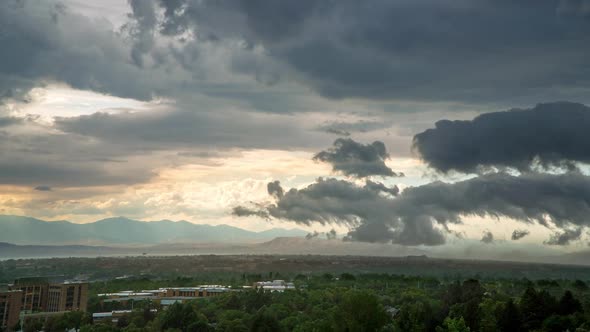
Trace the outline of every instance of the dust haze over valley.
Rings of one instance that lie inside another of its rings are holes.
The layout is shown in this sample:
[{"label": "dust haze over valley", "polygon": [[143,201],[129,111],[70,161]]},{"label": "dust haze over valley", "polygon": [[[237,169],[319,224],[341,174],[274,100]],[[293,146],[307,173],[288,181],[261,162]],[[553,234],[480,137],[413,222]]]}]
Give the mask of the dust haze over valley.
[{"label": "dust haze over valley", "polygon": [[464,242],[460,246],[456,245],[434,247],[420,246],[409,247],[399,245],[342,241],[342,235],[335,234],[334,237],[320,233],[308,233],[299,229],[272,229],[260,232],[253,232],[225,225],[213,226],[191,224],[187,222],[158,221],[144,222],[121,218],[113,218],[85,224],[75,224],[64,221],[52,222],[13,216],[0,216],[0,259],[29,258],[117,256],[232,255],[240,254],[289,255],[373,256],[393,257],[424,256],[432,258],[459,259],[472,259],[590,265],[586,252],[572,253],[530,246],[509,244],[509,241],[496,240],[496,245],[482,249],[479,241]]}]

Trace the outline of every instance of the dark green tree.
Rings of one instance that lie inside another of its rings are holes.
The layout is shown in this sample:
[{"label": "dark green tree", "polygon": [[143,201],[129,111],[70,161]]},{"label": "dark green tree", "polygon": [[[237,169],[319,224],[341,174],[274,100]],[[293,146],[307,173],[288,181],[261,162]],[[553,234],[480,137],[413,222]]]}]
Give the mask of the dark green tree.
[{"label": "dark green tree", "polygon": [[278,332],[282,331],[279,320],[276,317],[266,310],[266,307],[263,307],[257,312],[253,318],[251,327],[250,331],[255,332]]},{"label": "dark green tree", "polygon": [[541,290],[543,291],[538,292],[538,301],[540,302],[541,314],[543,319],[548,317],[558,312],[558,303],[557,299],[546,290]]},{"label": "dark green tree", "polygon": [[498,330],[505,332],[517,332],[522,331],[522,321],[519,309],[516,305],[511,298],[499,311],[497,322],[498,320]]},{"label": "dark green tree", "polygon": [[341,331],[357,331],[361,332],[370,331],[377,331],[389,322],[389,317],[376,295],[365,291],[351,290],[344,294],[341,302],[336,309],[335,318],[336,330]]},{"label": "dark green tree", "polygon": [[453,318],[447,317],[444,321],[442,325],[436,328],[436,332],[470,332],[471,330],[466,324],[463,318]]},{"label": "dark green tree", "polygon": [[540,328],[542,323],[544,319],[543,313],[545,309],[535,288],[529,285],[525,290],[521,298],[519,307],[522,319],[522,327],[526,330],[532,330]]},{"label": "dark green tree", "polygon": [[582,306],[580,302],[574,297],[571,291],[567,290],[563,295],[560,300],[558,306],[558,313],[562,315],[567,315],[572,314],[576,312],[582,312]]},{"label": "dark green tree", "polygon": [[478,280],[474,279],[469,279],[464,281],[461,287],[460,301],[464,303],[470,301],[475,300],[478,304],[482,298],[485,291]]},{"label": "dark green tree", "polygon": [[349,273],[344,273],[340,275],[340,280],[348,281],[352,281],[356,280],[356,277],[353,275]]},{"label": "dark green tree", "polygon": [[496,315],[499,304],[494,300],[490,298],[485,298],[480,302],[479,309],[480,315],[479,330],[477,331],[484,332],[494,332],[498,330],[498,324]]},{"label": "dark green tree", "polygon": [[571,318],[567,316],[556,315],[552,315],[544,320],[542,325],[543,331],[548,332],[553,332],[574,331],[576,327],[574,326]]},{"label": "dark green tree", "polygon": [[189,332],[208,332],[212,330],[209,324],[207,319],[204,315],[200,314],[199,314],[196,319],[188,324],[186,331]]},{"label": "dark green tree", "polygon": [[190,303],[181,304],[177,302],[170,306],[164,313],[162,320],[162,329],[179,329],[183,331],[188,331],[188,326],[199,319],[199,316]]},{"label": "dark green tree", "polygon": [[572,286],[578,290],[583,291],[587,290],[588,288],[587,284],[584,281],[580,280],[575,280]]}]

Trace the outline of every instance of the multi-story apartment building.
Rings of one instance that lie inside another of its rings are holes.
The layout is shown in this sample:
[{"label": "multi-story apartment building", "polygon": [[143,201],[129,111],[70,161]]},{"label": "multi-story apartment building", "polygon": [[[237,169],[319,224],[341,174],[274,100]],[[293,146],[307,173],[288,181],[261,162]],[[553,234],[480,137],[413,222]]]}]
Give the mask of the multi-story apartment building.
[{"label": "multi-story apartment building", "polygon": [[86,311],[88,298],[88,283],[84,282],[51,282],[46,278],[27,278],[17,279],[14,284],[9,287],[13,290],[22,290],[21,310],[29,313],[34,312],[50,312],[73,311]]},{"label": "multi-story apartment building", "polygon": [[46,311],[50,312],[73,311],[87,311],[88,293],[88,284],[79,282],[66,282],[59,284],[49,284],[48,289],[48,299],[46,309]]},{"label": "multi-story apartment building", "polygon": [[11,285],[11,290],[22,290],[22,301],[21,310],[26,312],[41,311],[45,311],[46,307],[48,288],[48,281],[46,278],[35,277],[23,278],[15,280],[15,284]]},{"label": "multi-story apartment building", "polygon": [[19,291],[0,291],[0,330],[5,331],[12,331],[14,327],[18,324],[20,317],[21,308],[22,300],[22,291],[18,290]]}]

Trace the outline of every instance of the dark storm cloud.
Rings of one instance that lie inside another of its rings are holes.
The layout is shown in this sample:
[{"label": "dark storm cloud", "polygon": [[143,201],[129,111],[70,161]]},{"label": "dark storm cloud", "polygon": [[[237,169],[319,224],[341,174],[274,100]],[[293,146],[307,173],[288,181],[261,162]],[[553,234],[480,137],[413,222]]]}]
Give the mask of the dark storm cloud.
[{"label": "dark storm cloud", "polygon": [[324,95],[337,98],[348,97],[421,99],[496,103],[500,100],[524,103],[536,101],[540,96],[551,99],[565,99],[585,96],[590,86],[590,61],[586,55],[590,49],[590,21],[584,11],[584,4],[561,0],[491,2],[482,0],[370,1],[357,0],[277,2],[242,0],[159,0],[165,11],[162,33],[174,36],[189,30],[216,40],[244,39],[247,46],[262,45],[272,59],[286,65],[306,83]]},{"label": "dark storm cloud", "polygon": [[279,199],[283,196],[284,192],[283,188],[281,186],[279,181],[273,181],[275,182],[270,182],[267,184],[267,188],[268,194],[278,199]]},{"label": "dark storm cloud", "polygon": [[366,182],[365,187],[372,190],[377,192],[381,192],[392,196],[396,196],[399,194],[399,190],[398,186],[388,187],[383,184],[378,182],[374,182],[370,180],[366,180]]},{"label": "dark storm cloud", "polygon": [[[318,133],[305,133],[294,122],[277,119],[268,121],[239,111],[217,112],[208,108],[211,104],[227,106],[229,102],[233,109],[243,109],[239,101],[214,102],[207,96],[207,102],[198,102],[203,109],[195,110],[194,104],[177,97],[172,110],[147,112],[140,114],[95,115],[87,117],[58,118],[54,123],[41,129],[26,118],[7,117],[0,109],[0,122],[1,134],[0,183],[29,186],[41,183],[56,187],[123,184],[129,184],[149,181],[153,175],[151,167],[163,166],[163,162],[154,159],[148,160],[143,156],[161,151],[179,149],[191,152],[205,146],[221,149],[238,147],[257,148],[305,147],[321,140]],[[106,21],[82,16],[51,0],[0,1],[0,45],[4,45],[0,54],[0,105],[8,97],[27,102],[32,101],[27,94],[31,88],[61,81],[74,88],[149,101],[154,95],[177,96],[189,90],[194,96],[199,75],[183,72],[178,64],[173,63],[168,50],[157,49],[153,40],[154,29],[158,26],[151,1],[131,1],[132,19],[126,26],[126,31],[120,32]],[[225,86],[204,82],[203,90],[222,99]],[[279,109],[280,99],[265,101],[267,109]],[[165,52],[163,62],[155,61],[154,52]],[[17,125],[29,125],[36,127],[20,131],[12,130]],[[235,99],[256,100],[256,96],[246,95]],[[129,160],[143,158],[140,166]],[[111,164],[115,161],[122,161],[115,167]],[[247,109],[258,110],[247,105]]]},{"label": "dark storm cloud", "polygon": [[[297,35],[308,15],[314,11],[320,1],[314,0],[299,2],[270,2],[257,0],[247,1],[232,1],[203,1],[181,0],[158,0],[165,11],[165,17],[162,27],[163,34],[176,34],[184,32],[202,21],[206,23],[201,28],[218,28],[222,30],[215,33],[217,29],[205,31],[210,34],[219,35],[236,33],[234,29],[245,23],[249,29],[243,32],[250,33],[251,38],[258,38],[268,41],[279,41],[287,37]],[[215,25],[220,17],[234,18],[234,21],[225,22],[226,29],[222,29],[221,26]],[[214,16],[207,18],[207,14]]]},{"label": "dark storm cloud", "polygon": [[429,244],[440,244],[444,242],[444,238],[441,232],[433,227],[432,222],[408,224],[406,228],[398,227],[402,224],[392,215],[394,202],[389,196],[382,196],[382,190],[372,185],[358,186],[350,182],[336,179],[324,179],[320,178],[317,182],[299,190],[293,189],[286,192],[276,203],[262,209],[252,209],[241,207],[234,209],[234,215],[255,215],[295,221],[303,224],[310,225],[316,222],[323,224],[340,224],[354,228],[346,238],[350,240],[373,242],[393,242],[411,245],[424,243]]},{"label": "dark storm cloud", "polygon": [[414,137],[414,146],[420,156],[431,167],[442,172],[447,172],[452,170],[469,173],[492,167],[504,168],[509,167],[527,171],[538,162],[542,168],[559,167],[572,168],[574,162],[590,163],[590,108],[582,104],[563,102],[540,104],[531,109],[517,109],[509,111],[483,114],[470,121],[456,121],[442,120],[437,122],[434,128],[418,134]]},{"label": "dark storm cloud", "polygon": [[52,191],[52,187],[44,185],[40,186],[38,186],[34,188],[34,190],[39,191]]},{"label": "dark storm cloud", "polygon": [[[80,15],[66,6],[58,4],[58,0],[0,0],[0,45],[7,45],[0,54],[0,103],[11,97],[23,101],[28,100],[28,92],[33,88],[57,82],[69,85],[73,88],[140,100],[149,100],[162,97],[184,102],[183,106],[190,110],[194,108],[194,95],[205,96],[233,104],[237,108],[277,113],[309,110],[302,97],[291,89],[288,93],[262,90],[256,80],[244,80],[243,75],[232,76],[232,69],[239,73],[254,74],[258,81],[270,83],[277,74],[272,67],[273,60],[258,55],[253,48],[235,46],[236,42],[216,43],[199,33],[194,33],[194,38],[185,36],[164,39],[157,30],[165,23],[157,19],[161,16],[156,11],[155,0],[137,0],[129,1],[131,13],[127,22],[120,28],[112,26],[108,21]],[[228,58],[217,56],[221,53],[226,54]]]},{"label": "dark storm cloud", "polygon": [[[259,91],[255,94],[232,86],[229,90],[240,92],[234,100],[225,99],[226,85],[200,81],[199,67],[188,73],[171,55],[168,47],[158,48],[153,38],[158,25],[152,1],[130,1],[131,19],[121,33],[107,21],[82,16],[51,0],[0,1],[0,45],[5,45],[0,53],[0,105],[8,97],[25,102],[33,101],[28,94],[31,88],[57,82],[65,83],[73,88],[148,101],[155,96],[165,96],[175,99],[171,110],[157,110],[135,114],[96,114],[85,117],[57,118],[54,123],[41,128],[27,118],[7,117],[0,109],[0,123],[1,133],[0,184],[32,186],[42,183],[56,187],[125,184],[149,181],[153,177],[152,167],[165,166],[165,162],[144,156],[162,151],[179,149],[193,153],[205,146],[214,147],[218,150],[236,148],[278,148],[307,147],[322,141],[319,133],[304,133],[296,121],[251,115],[241,109],[257,111],[251,104],[264,104],[264,110],[284,108],[276,106],[289,99],[291,103],[281,105],[287,108],[294,104],[294,98],[257,99],[261,95],[276,95]],[[207,101],[194,102],[193,96],[201,92],[214,97],[201,97]],[[33,127],[22,131],[12,130],[17,125],[29,125]],[[163,54],[160,61],[155,54],[159,52]],[[229,103],[234,111],[225,111]],[[244,108],[243,100],[249,100]],[[133,161],[142,158],[140,164]],[[185,93],[190,90],[190,99]],[[225,112],[216,112],[223,107]]]},{"label": "dark storm cloud", "polygon": [[0,53],[0,99],[7,97],[23,98],[31,88],[52,81],[64,82],[75,88],[145,100],[150,99],[162,82],[153,82],[153,75],[142,71],[130,61],[129,49],[125,40],[106,27],[104,22],[99,22],[70,12],[67,8],[53,1],[30,0],[26,1],[8,0],[0,2],[0,43],[3,47]]},{"label": "dark storm cloud", "polygon": [[266,219],[270,217],[268,213],[265,211],[257,209],[252,209],[245,207],[241,206],[237,206],[232,209],[232,214],[239,217],[255,216],[260,217]]},{"label": "dark storm cloud", "polygon": [[127,28],[131,30],[130,32],[135,38],[135,44],[134,44],[131,52],[131,56],[135,64],[141,67],[145,66],[143,56],[150,51],[154,44],[154,33],[158,23],[157,20],[155,10],[155,3],[151,0],[128,0],[132,10],[132,16],[135,20],[135,26],[128,23]]},{"label": "dark storm cloud", "polygon": [[587,216],[590,210],[590,177],[574,172],[557,175],[532,173],[519,176],[513,176],[503,173],[486,175],[454,183],[435,182],[417,187],[411,187],[403,191],[399,198],[419,213],[423,213],[431,216],[439,222],[458,221],[458,215],[462,214],[482,216],[507,217],[527,222],[536,222],[546,226],[550,221],[560,227],[565,227],[570,224],[586,226],[588,222]]},{"label": "dark storm cloud", "polygon": [[557,245],[562,246],[569,245],[573,241],[580,240],[582,233],[582,228],[579,227],[574,229],[567,229],[562,232],[558,232],[552,235],[548,241],[545,241],[545,244],[552,245]]},{"label": "dark storm cloud", "polygon": [[381,121],[371,121],[361,120],[363,121],[351,122],[343,122],[337,121],[325,123],[317,127],[317,129],[324,132],[341,136],[349,136],[353,133],[364,133],[372,131],[387,128],[391,125]]},{"label": "dark storm cloud", "polygon": [[[104,21],[97,21],[77,14],[51,0],[7,0],[0,2],[0,43],[7,46],[0,55],[0,97],[23,97],[33,87],[54,81],[63,82],[76,88],[144,100],[152,99],[154,95],[180,98],[196,91],[220,96],[244,93],[235,89],[221,89],[215,80],[208,81],[210,71],[222,67],[238,74],[249,74],[264,85],[272,85],[283,79],[300,82],[329,97],[361,97],[375,99],[422,100],[479,103],[524,104],[543,98],[556,100],[585,98],[590,87],[590,61],[586,55],[590,49],[590,21],[584,13],[584,6],[560,0],[487,2],[483,0],[367,1],[360,0],[277,2],[242,0],[131,0],[129,20],[121,32]],[[212,48],[228,56],[228,60],[214,66],[202,59]],[[255,105],[265,97],[258,95],[242,98]],[[284,111],[285,107],[274,103],[270,108],[273,112]]]},{"label": "dark storm cloud", "polygon": [[527,230],[514,230],[511,236],[511,239],[515,241],[525,237],[531,233]]},{"label": "dark storm cloud", "polygon": [[494,242],[494,237],[492,232],[488,231],[484,231],[482,236],[481,241],[482,242],[486,244],[489,244]]},{"label": "dark storm cloud", "polygon": [[332,127],[329,127],[325,128],[318,128],[321,130],[325,132],[330,134],[334,134],[340,136],[350,136],[351,134],[350,132],[340,129]]},{"label": "dark storm cloud", "polygon": [[[308,225],[315,223],[344,225],[351,229],[346,239],[350,240],[374,242],[390,242],[409,245],[436,245],[444,243],[448,225],[460,223],[462,216],[505,217],[528,223],[535,223],[567,230],[574,225],[580,228],[588,226],[590,208],[590,178],[579,173],[571,172],[559,175],[532,173],[519,176],[512,176],[504,173],[490,174],[454,183],[435,182],[421,186],[408,188],[396,197],[384,196],[370,186],[359,186],[347,181],[332,179],[321,179],[303,189],[291,189],[273,204],[251,210],[249,214],[258,214],[278,219],[289,220]],[[578,233],[565,232],[564,238]],[[565,242],[551,239],[550,243]]]},{"label": "dark storm cloud", "polygon": [[377,176],[404,176],[400,173],[396,173],[384,163],[389,157],[383,142],[378,141],[365,145],[350,139],[339,138],[334,143],[332,148],[318,153],[313,157],[314,160],[329,163],[335,172],[340,172],[348,176],[354,176],[359,178],[376,175]]}]

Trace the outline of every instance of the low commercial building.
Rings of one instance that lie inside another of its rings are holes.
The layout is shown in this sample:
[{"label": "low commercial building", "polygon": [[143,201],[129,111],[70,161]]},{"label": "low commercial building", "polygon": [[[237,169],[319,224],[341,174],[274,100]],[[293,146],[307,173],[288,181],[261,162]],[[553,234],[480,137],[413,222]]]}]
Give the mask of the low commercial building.
[{"label": "low commercial building", "polygon": [[173,287],[161,288],[154,290],[143,290],[139,292],[133,291],[122,291],[114,293],[107,293],[98,295],[102,303],[118,303],[122,306],[128,306],[130,303],[140,301],[150,301],[157,305],[165,306],[178,302],[184,302],[200,298],[207,298],[221,295],[222,294],[231,291],[230,287],[217,285],[202,285],[193,287]]},{"label": "low commercial building", "polygon": [[191,287],[186,287],[170,288],[160,289],[166,291],[163,293],[158,293],[164,295],[161,297],[192,297],[196,298],[209,297],[217,296],[226,292],[230,291],[229,287],[217,285],[201,285],[203,286]]},{"label": "low commercial building", "polygon": [[285,280],[275,280],[271,281],[263,281],[254,283],[254,288],[257,289],[262,289],[266,291],[275,292],[283,292],[286,290],[293,290],[295,289],[295,285],[293,283],[284,281]]},{"label": "low commercial building", "polygon": [[[92,317],[93,319],[93,323],[109,323],[117,324],[120,318],[128,315],[132,313],[132,310],[113,310],[115,311],[105,312],[93,313]],[[155,314],[157,313],[157,309],[151,309],[150,311]]]},{"label": "low commercial building", "polygon": [[22,300],[22,291],[19,290],[15,291],[0,291],[0,330],[5,331],[13,331],[14,327],[16,327],[20,319],[21,308]]}]

